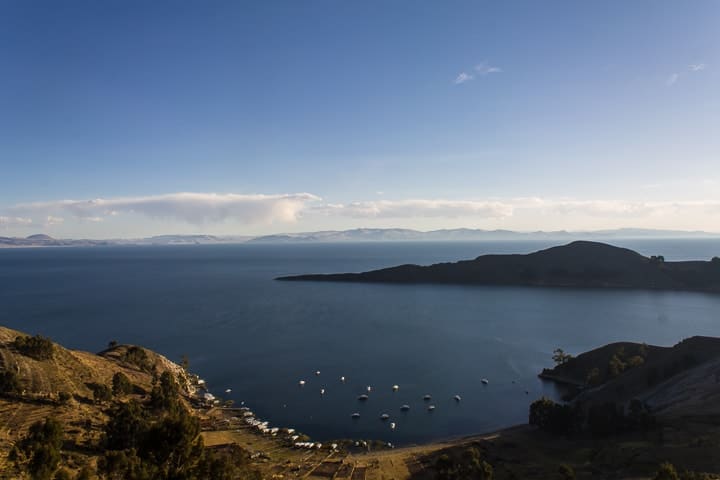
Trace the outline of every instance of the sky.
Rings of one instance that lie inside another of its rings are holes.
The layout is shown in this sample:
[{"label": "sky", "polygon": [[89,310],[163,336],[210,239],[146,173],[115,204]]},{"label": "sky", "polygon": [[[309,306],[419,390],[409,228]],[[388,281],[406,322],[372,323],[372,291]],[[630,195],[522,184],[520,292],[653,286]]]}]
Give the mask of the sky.
[{"label": "sky", "polygon": [[111,238],[190,233],[245,235],[366,227],[584,230],[629,227],[720,231],[720,1],[560,1],[296,1],[57,1],[3,0],[0,4],[0,236],[24,236],[40,232],[58,237]]}]

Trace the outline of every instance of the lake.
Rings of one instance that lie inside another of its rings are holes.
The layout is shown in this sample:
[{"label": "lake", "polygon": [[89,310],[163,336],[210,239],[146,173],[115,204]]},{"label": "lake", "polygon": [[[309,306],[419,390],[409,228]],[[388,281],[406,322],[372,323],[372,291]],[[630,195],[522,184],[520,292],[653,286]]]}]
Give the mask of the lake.
[{"label": "lake", "polygon": [[[0,249],[0,324],[27,332],[44,334],[71,348],[100,352],[110,340],[143,345],[178,361],[183,353],[189,357],[191,370],[204,377],[215,395],[244,403],[272,425],[293,427],[321,441],[337,438],[373,438],[400,445],[478,433],[527,421],[528,403],[543,395],[557,396],[554,386],[540,381],[536,374],[552,364],[551,351],[559,346],[572,354],[621,339],[669,346],[691,335],[720,335],[720,296],[700,293],[503,287],[280,282],[272,280],[279,275],[360,271],[406,263],[426,264],[472,258],[484,253],[526,253],[558,242],[518,241],[514,242],[253,245]],[[706,259],[720,254],[719,240],[625,240],[612,243],[671,260]],[[394,432],[378,418],[387,412],[398,426]],[[369,384],[373,389],[367,402],[356,401]],[[402,404],[410,405],[409,412],[399,412]],[[431,403],[437,407],[430,414],[426,407]],[[361,413],[360,419],[350,419],[353,412]],[[433,395],[430,402],[423,401],[424,394]]]}]

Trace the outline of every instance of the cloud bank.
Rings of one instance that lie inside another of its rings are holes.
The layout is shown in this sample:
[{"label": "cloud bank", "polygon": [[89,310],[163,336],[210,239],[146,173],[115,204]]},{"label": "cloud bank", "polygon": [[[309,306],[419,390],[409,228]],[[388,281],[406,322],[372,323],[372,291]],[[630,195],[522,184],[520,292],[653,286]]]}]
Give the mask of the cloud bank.
[{"label": "cloud bank", "polygon": [[445,228],[467,226],[524,230],[633,227],[714,230],[713,225],[720,225],[720,200],[694,201],[654,201],[584,200],[569,198],[518,197],[512,198],[446,199],[442,198],[378,199],[339,203],[322,202],[319,196],[309,193],[281,194],[189,193],[185,192],[137,197],[102,198],[87,200],[63,200],[15,205],[0,212],[0,228],[7,234],[20,234],[28,229],[50,228],[70,237],[79,231],[101,236],[113,231],[126,235],[141,225],[153,231],[203,227],[203,231],[215,231],[219,229],[237,234],[249,231],[269,231],[273,224],[298,224],[301,229],[336,229],[340,224],[352,227],[372,225]]},{"label": "cloud bank", "polygon": [[123,213],[138,214],[157,219],[165,219],[178,220],[193,224],[215,223],[230,220],[248,224],[282,222],[291,222],[297,220],[306,203],[320,200],[320,198],[308,193],[273,195],[216,194],[212,193],[174,193],[170,194],[138,197],[102,198],[87,200],[65,200],[24,204],[17,205],[11,208],[14,213],[30,215],[44,215],[48,222],[59,223],[60,215],[69,215],[84,221],[95,222]]}]

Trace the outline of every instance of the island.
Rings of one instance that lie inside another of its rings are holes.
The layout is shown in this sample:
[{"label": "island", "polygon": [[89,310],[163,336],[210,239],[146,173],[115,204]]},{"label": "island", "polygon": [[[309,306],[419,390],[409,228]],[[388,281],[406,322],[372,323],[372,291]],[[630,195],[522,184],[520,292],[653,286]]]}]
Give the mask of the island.
[{"label": "island", "polygon": [[552,287],[615,288],[720,292],[720,257],[715,257],[708,261],[667,261],[661,256],[646,257],[632,250],[592,241],[575,241],[566,245],[554,247],[528,254],[484,255],[474,259],[450,263],[441,263],[428,266],[406,265],[359,273],[309,274],[278,277],[283,281],[320,281],[410,284],[415,283],[539,286]]}]

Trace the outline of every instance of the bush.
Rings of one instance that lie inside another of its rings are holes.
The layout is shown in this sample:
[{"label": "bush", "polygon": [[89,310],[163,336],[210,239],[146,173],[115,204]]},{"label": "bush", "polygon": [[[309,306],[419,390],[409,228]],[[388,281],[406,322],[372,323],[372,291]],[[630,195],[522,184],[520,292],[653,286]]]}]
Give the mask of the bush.
[{"label": "bush", "polygon": [[38,335],[32,337],[28,336],[17,336],[12,345],[22,354],[38,360],[47,360],[53,357],[54,350],[54,346],[52,342],[49,338]]},{"label": "bush", "polygon": [[17,447],[23,453],[25,457],[31,459],[27,465],[27,469],[33,479],[40,480],[49,480],[57,468],[60,460],[60,451],[63,441],[63,427],[60,422],[52,418],[48,418],[44,421],[39,421],[30,426],[28,435],[18,443]]},{"label": "bush", "polygon": [[149,358],[145,350],[139,347],[135,346],[129,346],[123,356],[124,361],[133,365],[144,371],[148,372],[152,370],[152,366]]},{"label": "bush", "polygon": [[561,479],[564,480],[575,480],[576,476],[575,472],[569,465],[565,464],[561,464],[558,469],[558,473]]},{"label": "bush", "polygon": [[534,425],[542,430],[558,434],[564,434],[569,433],[576,428],[577,420],[577,416],[576,412],[571,406],[559,404],[545,397],[531,403],[529,417],[529,424]]},{"label": "bush", "polygon": [[0,373],[0,394],[13,394],[21,392],[21,388],[18,376],[15,371],[11,370],[6,370]]},{"label": "bush", "polygon": [[131,393],[133,390],[133,386],[128,377],[121,372],[114,373],[112,380],[112,393],[117,396]]},{"label": "bush", "polygon": [[675,468],[671,463],[665,462],[660,465],[658,470],[652,480],[681,480]]},{"label": "bush", "polygon": [[65,404],[69,402],[73,396],[69,393],[64,391],[62,391],[58,393],[58,399],[61,404]]},{"label": "bush", "polygon": [[112,392],[110,388],[106,385],[97,383],[91,383],[86,385],[92,390],[93,394],[93,398],[96,403],[101,403],[112,400]]}]

